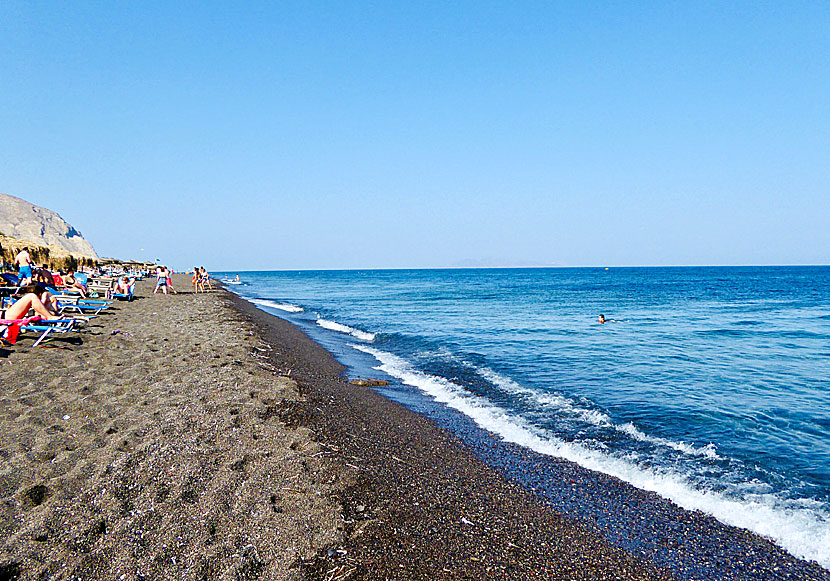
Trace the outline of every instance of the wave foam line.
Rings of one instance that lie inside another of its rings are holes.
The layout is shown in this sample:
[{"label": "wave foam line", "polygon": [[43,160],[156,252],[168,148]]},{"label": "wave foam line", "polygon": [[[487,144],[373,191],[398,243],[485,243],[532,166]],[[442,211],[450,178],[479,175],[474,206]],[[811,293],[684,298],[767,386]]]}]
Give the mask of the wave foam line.
[{"label": "wave foam line", "polygon": [[375,340],[375,334],[364,331],[335,322],[320,318],[316,321],[319,326],[327,329],[343,333],[348,334],[364,341],[371,342]]},{"label": "wave foam line", "polygon": [[651,436],[643,432],[631,423],[626,423],[621,425],[614,423],[608,415],[601,412],[576,406],[572,400],[561,395],[544,393],[522,386],[513,380],[490,369],[472,366],[479,375],[496,386],[511,393],[529,396],[538,403],[547,406],[552,406],[589,424],[612,429],[640,441],[670,448],[687,455],[694,456],[701,456],[713,460],[722,458],[716,453],[716,446],[711,443],[701,447],[660,437]]},{"label": "wave foam line", "polygon": [[253,298],[248,300],[253,303],[262,306],[273,308],[285,311],[295,313],[303,312],[305,310],[301,307],[288,303],[279,303],[274,301],[263,299],[259,299]]},{"label": "wave foam line", "polygon": [[719,493],[695,489],[682,475],[673,472],[642,468],[627,459],[608,455],[585,447],[575,442],[565,442],[547,434],[482,397],[472,395],[460,386],[440,377],[427,374],[414,369],[408,362],[392,354],[362,345],[352,344],[353,348],[374,356],[381,364],[377,368],[471,418],[482,429],[499,435],[503,440],[523,446],[540,453],[569,460],[585,468],[613,476],[644,490],[655,492],[688,510],[700,510],[713,516],[725,524],[747,529],[771,539],[796,557],[815,561],[830,570],[830,515],[821,510],[800,509],[794,505],[807,503],[805,499],[783,503],[773,495],[765,494],[741,501],[730,499]]}]

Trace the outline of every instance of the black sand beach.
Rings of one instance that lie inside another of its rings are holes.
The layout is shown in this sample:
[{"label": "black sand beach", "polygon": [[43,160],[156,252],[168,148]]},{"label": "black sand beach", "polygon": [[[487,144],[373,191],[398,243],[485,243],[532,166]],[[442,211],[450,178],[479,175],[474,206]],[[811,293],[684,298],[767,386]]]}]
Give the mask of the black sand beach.
[{"label": "black sand beach", "polygon": [[[335,358],[290,323],[268,315],[225,291],[196,295],[152,296],[150,283],[142,284],[136,302],[124,303],[92,322],[79,340],[55,340],[47,348],[29,349],[31,338],[6,351],[0,362],[0,579],[613,579],[676,579],[650,556],[613,546],[595,520],[570,520],[490,466],[446,431],[367,388],[349,384]],[[581,495],[623,499],[626,519],[650,519],[641,529],[674,527],[676,539],[689,538],[688,547],[670,547],[680,559],[699,559],[708,538],[731,547],[709,547],[717,559],[735,559],[718,565],[725,579],[829,579],[830,573],[816,565],[796,560],[761,538],[679,509],[660,498],[563,462],[552,461],[561,469],[563,496],[578,483]],[[654,513],[664,514],[666,523],[651,524]],[[694,566],[680,578],[697,578]]]}]

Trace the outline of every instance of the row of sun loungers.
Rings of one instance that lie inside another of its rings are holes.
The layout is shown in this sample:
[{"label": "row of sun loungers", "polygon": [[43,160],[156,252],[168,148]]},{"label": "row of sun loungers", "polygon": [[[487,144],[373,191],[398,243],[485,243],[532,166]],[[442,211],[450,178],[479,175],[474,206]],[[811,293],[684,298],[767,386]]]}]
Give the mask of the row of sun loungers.
[{"label": "row of sun loungers", "polygon": [[[127,293],[115,293],[117,279],[98,278],[87,280],[87,291],[90,296],[96,296],[101,298],[83,298],[79,295],[65,289],[60,290],[53,287],[46,288],[57,299],[56,306],[60,319],[47,319],[35,314],[19,319],[0,319],[0,336],[6,345],[12,345],[16,343],[21,332],[25,334],[32,333],[36,338],[31,347],[36,347],[49,338],[61,334],[80,331],[86,323],[108,309],[116,299],[133,300],[135,281],[130,284]],[[16,301],[15,294],[23,287],[11,286],[2,286],[0,290],[0,302],[5,310]],[[7,284],[17,284],[15,275],[1,274]]]}]

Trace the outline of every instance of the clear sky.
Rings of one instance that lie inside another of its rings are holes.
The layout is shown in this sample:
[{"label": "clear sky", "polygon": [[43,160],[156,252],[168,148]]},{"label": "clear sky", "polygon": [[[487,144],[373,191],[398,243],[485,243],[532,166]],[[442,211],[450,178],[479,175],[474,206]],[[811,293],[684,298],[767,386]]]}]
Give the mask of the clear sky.
[{"label": "clear sky", "polygon": [[213,270],[530,265],[830,264],[830,3],[824,2],[290,2],[41,2],[0,0],[0,190],[57,211],[106,256],[160,260],[179,268],[202,264]]}]

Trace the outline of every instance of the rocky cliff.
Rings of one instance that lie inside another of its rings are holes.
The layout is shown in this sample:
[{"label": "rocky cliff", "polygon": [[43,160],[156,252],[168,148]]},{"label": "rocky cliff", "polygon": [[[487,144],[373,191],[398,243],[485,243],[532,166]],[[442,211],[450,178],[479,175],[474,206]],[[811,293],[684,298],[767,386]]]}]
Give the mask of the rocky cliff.
[{"label": "rocky cliff", "polygon": [[55,212],[32,204],[19,198],[5,194],[0,194],[0,233],[19,239],[29,240],[47,246],[57,246],[76,256],[98,259],[98,255],[90,243],[84,239],[80,232],[67,223]]},{"label": "rocky cliff", "polygon": [[0,235],[0,259],[9,271],[17,271],[17,267],[11,266],[16,256],[22,249],[27,248],[35,264],[39,266],[45,266],[51,270],[62,269],[66,271],[75,270],[82,266],[93,266],[100,263],[97,260],[77,254],[72,254],[60,246],[54,245],[48,246],[28,240],[21,239]]}]

